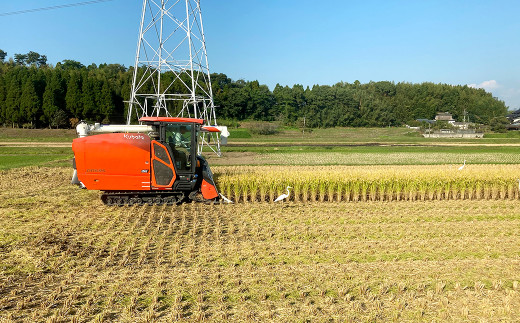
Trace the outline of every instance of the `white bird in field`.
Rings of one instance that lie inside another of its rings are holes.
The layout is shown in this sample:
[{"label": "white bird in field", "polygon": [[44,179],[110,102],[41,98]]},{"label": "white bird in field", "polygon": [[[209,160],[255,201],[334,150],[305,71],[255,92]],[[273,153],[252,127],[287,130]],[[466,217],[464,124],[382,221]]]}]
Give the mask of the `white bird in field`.
[{"label": "white bird in field", "polygon": [[233,204],[234,202],[224,196],[220,193],[219,194],[220,196],[224,201],[225,202],[229,204]]},{"label": "white bird in field", "polygon": [[466,161],[465,159],[463,165],[458,168],[459,172],[461,169],[462,171],[465,166]]},{"label": "white bird in field", "polygon": [[519,185],[519,192],[520,190],[520,179],[518,179]]},{"label": "white bird in field", "polygon": [[290,193],[289,189],[293,187],[287,186],[286,191],[287,189],[287,194],[283,194],[276,198],[274,201],[275,202],[283,201],[285,199],[289,197]]}]

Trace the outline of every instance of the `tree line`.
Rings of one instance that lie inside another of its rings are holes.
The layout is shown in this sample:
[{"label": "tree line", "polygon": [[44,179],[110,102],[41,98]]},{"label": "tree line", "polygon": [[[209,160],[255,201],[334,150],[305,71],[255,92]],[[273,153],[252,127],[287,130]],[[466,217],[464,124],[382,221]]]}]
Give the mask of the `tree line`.
[{"label": "tree line", "polygon": [[[361,84],[358,80],[352,83],[341,82],[333,85],[317,85],[306,87],[297,84],[291,87],[277,84],[272,91],[266,86],[256,81],[233,80],[221,73],[212,73],[211,78],[217,114],[217,119],[278,121],[285,125],[315,127],[331,127],[340,126],[363,127],[396,126],[410,123],[417,119],[433,119],[437,112],[451,112],[456,120],[461,120],[465,110],[471,122],[490,124],[495,118],[503,118],[508,112],[504,103],[482,89],[444,84],[425,83],[417,84],[403,82],[397,83],[385,81]],[[69,127],[78,120],[85,120],[106,123],[120,123],[126,120],[126,103],[130,97],[133,69],[119,64],[84,65],[74,60],[65,60],[53,66],[47,64],[47,57],[34,52],[18,54],[6,61],[7,52],[0,50],[0,125],[16,127]],[[184,88],[180,85],[171,87],[171,91]],[[163,78],[169,78],[166,72]]]}]

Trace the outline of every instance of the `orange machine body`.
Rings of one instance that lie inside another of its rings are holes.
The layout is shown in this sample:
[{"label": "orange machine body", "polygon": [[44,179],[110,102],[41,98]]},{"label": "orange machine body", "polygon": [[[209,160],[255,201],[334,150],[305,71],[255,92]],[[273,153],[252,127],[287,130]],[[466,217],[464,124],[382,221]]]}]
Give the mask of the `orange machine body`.
[{"label": "orange machine body", "polygon": [[74,139],[72,147],[75,157],[76,167],[79,180],[90,190],[115,191],[126,190],[130,191],[151,190],[151,141],[150,137],[144,134],[135,133],[110,133],[96,135]]}]

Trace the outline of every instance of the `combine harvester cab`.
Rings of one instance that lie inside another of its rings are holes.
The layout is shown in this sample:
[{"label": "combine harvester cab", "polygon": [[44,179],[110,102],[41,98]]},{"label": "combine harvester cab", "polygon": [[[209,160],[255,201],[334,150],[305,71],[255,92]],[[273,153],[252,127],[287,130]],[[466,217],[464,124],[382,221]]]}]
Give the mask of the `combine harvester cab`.
[{"label": "combine harvester cab", "polygon": [[143,125],[110,125],[106,126],[81,124],[77,127],[79,138],[73,140],[74,164],[74,174],[72,182],[90,190],[103,190],[102,200],[106,205],[163,204],[172,205],[187,201],[208,202],[219,202],[219,196],[212,173],[206,160],[197,154],[197,140],[199,131],[220,131],[215,127],[202,127],[203,120],[190,118],[144,117],[140,119]]}]

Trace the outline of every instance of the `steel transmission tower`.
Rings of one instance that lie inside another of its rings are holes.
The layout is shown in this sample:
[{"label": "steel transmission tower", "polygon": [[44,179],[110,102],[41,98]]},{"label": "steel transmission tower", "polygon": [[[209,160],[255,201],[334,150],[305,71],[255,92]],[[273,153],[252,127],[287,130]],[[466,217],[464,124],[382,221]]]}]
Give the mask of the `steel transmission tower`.
[{"label": "steel transmission tower", "polygon": [[[136,55],[130,101],[127,116],[127,125],[144,116],[186,117],[204,119],[206,125],[217,126],[213,97],[200,4],[200,0],[143,0],[142,14],[137,51]],[[220,156],[220,136],[215,133],[205,133],[201,138],[199,146],[199,155],[204,145],[208,146]]]}]

